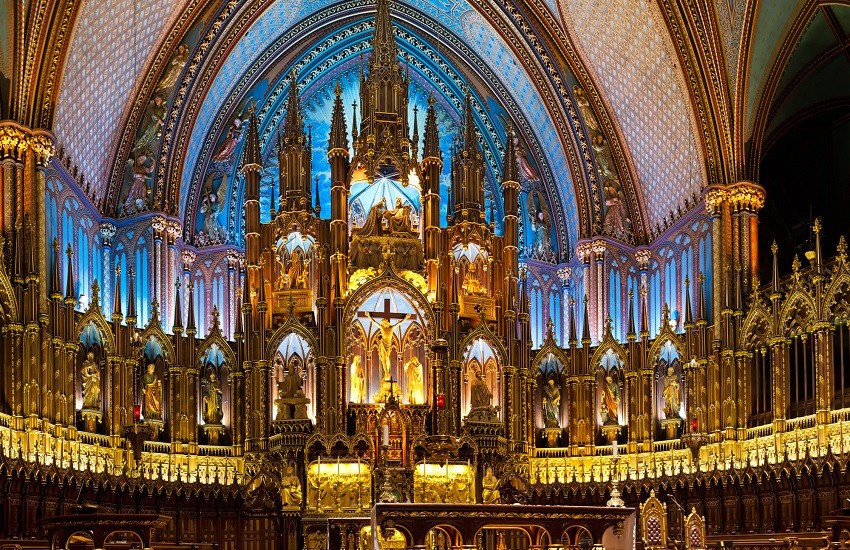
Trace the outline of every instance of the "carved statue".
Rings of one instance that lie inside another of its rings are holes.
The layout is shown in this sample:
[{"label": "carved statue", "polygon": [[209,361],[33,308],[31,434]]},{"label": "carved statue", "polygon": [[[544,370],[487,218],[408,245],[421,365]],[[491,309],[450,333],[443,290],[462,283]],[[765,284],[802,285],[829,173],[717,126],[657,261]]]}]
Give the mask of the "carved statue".
[{"label": "carved statue", "polygon": [[222,403],[222,391],[220,382],[215,373],[210,373],[206,386],[206,391],[203,400],[203,419],[206,424],[219,424],[223,418]]},{"label": "carved statue", "polygon": [[556,386],[554,379],[549,379],[547,384],[543,388],[543,408],[544,426],[547,428],[560,428],[560,403],[561,397],[560,386]]},{"label": "carved statue", "polygon": [[162,399],[163,389],[162,382],[157,376],[155,370],[155,364],[148,362],[147,370],[142,379],[143,387],[143,412],[145,419],[152,420],[162,420]]},{"label": "carved statue", "polygon": [[482,409],[491,407],[493,395],[485,380],[483,373],[477,371],[476,376],[471,388],[471,398],[470,403],[471,409]]},{"label": "carved statue", "polygon": [[676,375],[673,366],[668,366],[666,375],[664,378],[664,385],[662,393],[662,397],[664,401],[664,411],[666,418],[670,419],[675,418],[680,418],[681,396],[681,390],[678,375]]},{"label": "carved statue", "polygon": [[602,400],[601,415],[604,424],[616,424],[618,421],[618,413],[620,401],[619,387],[610,374],[605,376],[605,381],[602,386]]},{"label": "carved statue", "polygon": [[93,359],[95,355],[90,351],[82,365],[81,372],[82,377],[83,409],[99,410],[101,405],[100,396],[101,391],[100,384],[100,371]]},{"label": "carved statue", "polygon": [[358,354],[352,358],[352,362],[350,368],[350,401],[353,403],[364,403],[366,399],[366,388],[365,373],[361,363],[361,358]]},{"label": "carved statue", "polygon": [[396,326],[402,323],[412,316],[408,313],[404,318],[393,324],[386,318],[382,318],[380,322],[373,319],[370,312],[366,312],[366,316],[371,322],[377,326],[380,331],[380,340],[378,344],[378,351],[379,361],[384,373],[384,380],[390,380],[391,376],[391,361],[390,357],[391,353],[393,338],[393,332]]},{"label": "carved statue", "polygon": [[308,268],[310,261],[309,259],[304,259],[300,250],[296,248],[291,254],[287,277],[288,284],[290,289],[305,289],[309,286],[308,282],[309,270]]},{"label": "carved statue", "polygon": [[303,498],[300,481],[294,472],[294,467],[290,464],[287,466],[285,474],[281,480],[280,490],[281,492],[281,498],[283,506],[300,506]]},{"label": "carved statue", "polygon": [[554,253],[552,248],[550,232],[551,230],[551,219],[548,204],[544,195],[540,190],[534,190],[528,193],[527,205],[531,228],[535,232],[531,246],[531,257],[543,260],[549,260]]},{"label": "carved statue", "polygon": [[368,214],[365,222],[362,227],[354,231],[355,234],[365,237],[374,236],[380,236],[383,232],[382,222],[385,211],[385,199],[381,198],[378,202],[371,207]]},{"label": "carved statue", "polygon": [[494,476],[492,466],[487,465],[482,481],[482,500],[483,504],[497,504],[500,500],[500,493],[498,489],[499,480]]},{"label": "carved statue", "polygon": [[477,270],[477,264],[473,262],[469,264],[462,283],[462,288],[467,295],[476,296],[481,296],[486,294],[487,290],[478,278],[476,274]]},{"label": "carved statue", "polygon": [[407,362],[404,367],[408,378],[407,393],[409,404],[422,404],[425,402],[423,380],[423,366],[417,357],[413,355]]},{"label": "carved statue", "polygon": [[296,367],[296,360],[292,359],[289,363],[287,369],[283,375],[283,389],[284,391],[282,397],[289,398],[296,397],[297,392],[301,389],[301,379]]},{"label": "carved statue", "polygon": [[409,205],[402,203],[401,197],[397,197],[395,203],[395,208],[391,210],[387,210],[383,213],[383,217],[387,222],[388,230],[390,234],[408,234],[412,232],[411,217],[410,218],[411,209]]}]

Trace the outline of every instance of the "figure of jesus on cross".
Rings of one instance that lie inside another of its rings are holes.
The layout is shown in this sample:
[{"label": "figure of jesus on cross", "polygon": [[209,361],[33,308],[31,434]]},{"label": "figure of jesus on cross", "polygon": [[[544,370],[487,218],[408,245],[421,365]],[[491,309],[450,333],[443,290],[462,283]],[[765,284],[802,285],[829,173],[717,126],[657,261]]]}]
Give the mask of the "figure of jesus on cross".
[{"label": "figure of jesus on cross", "polygon": [[[384,373],[384,380],[387,381],[391,379],[391,362],[390,358],[392,347],[394,329],[413,315],[407,314],[391,313],[389,310],[389,299],[385,299],[385,304],[384,311],[379,314],[374,315],[381,318],[380,322],[374,319],[371,312],[366,312],[366,316],[371,322],[377,326],[380,333],[380,339],[378,345],[378,353],[379,361]],[[395,323],[390,323],[390,318],[395,318],[400,319]]]}]

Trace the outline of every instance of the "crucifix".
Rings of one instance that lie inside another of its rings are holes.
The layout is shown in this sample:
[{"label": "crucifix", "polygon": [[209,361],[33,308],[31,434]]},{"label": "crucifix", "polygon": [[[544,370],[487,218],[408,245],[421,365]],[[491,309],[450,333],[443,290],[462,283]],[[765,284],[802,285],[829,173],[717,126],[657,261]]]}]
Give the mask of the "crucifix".
[{"label": "crucifix", "polygon": [[[380,332],[380,341],[378,344],[378,352],[379,360],[383,370],[384,376],[384,380],[387,381],[391,379],[391,370],[390,355],[392,347],[392,338],[395,327],[411,317],[411,314],[403,314],[390,311],[390,298],[384,298],[384,311],[375,313],[373,318],[372,312],[359,312],[358,316],[364,317],[368,318],[371,323],[375,324]],[[396,323],[391,323],[389,319],[398,319]],[[375,317],[379,318],[380,322],[376,321]]]}]

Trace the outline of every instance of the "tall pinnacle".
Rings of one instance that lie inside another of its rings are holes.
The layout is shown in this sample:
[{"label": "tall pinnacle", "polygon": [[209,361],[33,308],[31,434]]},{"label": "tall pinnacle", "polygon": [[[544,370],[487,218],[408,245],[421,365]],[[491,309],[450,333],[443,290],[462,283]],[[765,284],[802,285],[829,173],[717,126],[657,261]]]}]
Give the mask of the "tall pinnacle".
[{"label": "tall pinnacle", "polygon": [[247,134],[245,140],[245,148],[243,154],[242,165],[243,171],[246,167],[255,166],[258,170],[261,166],[261,161],[258,131],[258,121],[253,104],[249,110],[249,122]]},{"label": "tall pinnacle", "polygon": [[394,36],[389,6],[389,0],[376,0],[376,6],[377,10],[373,43],[373,51],[370,61],[370,71],[373,71],[376,66],[397,66],[397,47]]},{"label": "tall pinnacle", "polygon": [[428,99],[428,107],[426,113],[424,136],[423,160],[430,157],[437,158],[441,158],[441,153],[439,139],[439,132],[436,120],[435,100],[431,92]]},{"label": "tall pinnacle", "polygon": [[335,97],[332,116],[328,148],[329,152],[338,149],[345,150],[346,155],[349,149],[347,131],[342,100],[342,88],[338,81],[335,90]]},{"label": "tall pinnacle", "polygon": [[507,140],[503,166],[503,182],[511,181],[515,182],[519,182],[518,168],[516,150],[514,140],[514,134],[512,126],[508,126]]},{"label": "tall pinnacle", "polygon": [[465,101],[464,126],[464,148],[468,151],[477,151],[478,143],[473,115],[471,92],[467,91]]},{"label": "tall pinnacle", "polygon": [[305,140],[304,123],[303,111],[298,93],[298,86],[296,73],[293,71],[290,77],[290,84],[287,108],[284,124],[284,132],[282,136],[283,145],[288,146],[299,144],[303,145]]}]

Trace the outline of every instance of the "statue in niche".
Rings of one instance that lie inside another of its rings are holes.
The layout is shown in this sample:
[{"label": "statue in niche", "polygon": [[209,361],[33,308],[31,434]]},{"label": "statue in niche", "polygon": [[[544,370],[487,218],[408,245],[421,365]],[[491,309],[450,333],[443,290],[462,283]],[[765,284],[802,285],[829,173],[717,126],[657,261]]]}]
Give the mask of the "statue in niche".
[{"label": "statue in niche", "polygon": [[663,410],[667,419],[681,418],[680,414],[681,400],[681,389],[678,375],[675,372],[673,365],[667,366],[666,375],[663,379],[663,387],[662,396],[664,403]]},{"label": "statue in niche", "polygon": [[410,318],[412,314],[406,314],[405,317],[393,324],[386,318],[382,318],[380,322],[373,319],[370,312],[366,312],[367,317],[371,323],[375,324],[380,332],[378,347],[379,362],[383,371],[384,380],[390,380],[391,376],[391,353],[393,342],[393,332],[396,327]]},{"label": "statue in niche", "polygon": [[147,209],[149,205],[149,189],[150,177],[154,169],[154,164],[145,152],[140,152],[127,162],[131,179],[131,184],[124,202],[122,206],[123,213],[128,215],[137,212],[143,211]]},{"label": "statue in niche", "polygon": [[462,284],[462,288],[467,295],[474,296],[481,296],[486,295],[487,290],[478,278],[476,274],[477,272],[477,262],[470,262],[468,265]]},{"label": "statue in niche", "polygon": [[146,420],[162,420],[162,403],[163,387],[162,382],[156,374],[156,368],[154,363],[148,363],[146,371],[142,378],[143,390],[143,413]]},{"label": "statue in niche", "polygon": [[606,374],[605,379],[602,385],[602,400],[601,415],[603,424],[614,424],[618,423],[619,417],[618,413],[620,404],[620,398],[619,385],[613,378],[611,374]]},{"label": "statue in niche", "polygon": [[573,91],[577,106],[586,126],[591,134],[599,133],[600,129],[597,120],[591,106],[588,98],[580,86],[577,85],[573,87]]},{"label": "statue in niche", "polygon": [[411,215],[411,207],[407,204],[403,204],[401,197],[397,197],[395,203],[395,208],[391,210],[386,210],[383,214],[383,219],[387,221],[387,229],[391,235],[398,235],[407,236],[412,232]]},{"label": "statue in niche", "polygon": [[283,386],[284,392],[282,396],[290,398],[293,397],[297,397],[297,393],[301,390],[301,378],[298,369],[300,362],[296,356],[289,363],[286,370],[283,375]]},{"label": "statue in niche", "polygon": [[310,259],[305,259],[303,252],[299,249],[295,248],[290,256],[289,265],[286,278],[286,283],[289,289],[307,289],[309,285],[308,281],[309,273],[309,268]]},{"label": "statue in niche", "polygon": [[210,174],[207,179],[205,191],[200,206],[200,212],[204,215],[203,230],[202,228],[203,237],[200,239],[206,244],[217,244],[225,242],[227,236],[226,231],[222,226],[218,219],[226,199],[228,188],[228,177],[224,175],[216,191],[213,193],[212,186],[216,174]]},{"label": "statue in niche", "polygon": [[485,474],[482,480],[482,504],[497,504],[500,500],[500,493],[498,489],[499,480],[495,476],[491,465],[486,465]]},{"label": "statue in niche", "polygon": [[550,378],[547,383],[543,388],[543,406],[544,428],[560,428],[560,413],[561,387],[555,385],[555,380]]},{"label": "statue in niche", "polygon": [[93,352],[89,351],[83,364],[81,369],[82,381],[83,405],[83,409],[95,410],[99,410],[101,403],[100,396],[101,392],[100,381],[100,371],[98,366],[94,360],[94,356]]},{"label": "statue in niche", "polygon": [[544,195],[539,189],[535,189],[529,192],[527,199],[527,206],[531,228],[534,234],[531,247],[531,257],[537,259],[548,261],[553,257],[554,253],[552,247],[550,234],[551,232],[551,219],[548,204]]},{"label": "statue in niche", "polygon": [[169,63],[167,70],[157,85],[156,91],[166,94],[170,94],[171,90],[176,86],[179,76],[188,61],[189,51],[189,46],[185,43],[181,43]]},{"label": "statue in niche", "polygon": [[363,237],[380,236],[383,234],[383,219],[386,209],[386,203],[384,198],[381,198],[378,202],[371,207],[369,211],[363,226],[355,230],[354,233]]},{"label": "statue in niche", "polygon": [[288,464],[286,468],[285,474],[281,480],[280,490],[281,494],[281,498],[283,506],[296,507],[300,506],[303,498],[300,481],[295,474],[293,464]]},{"label": "statue in niche", "polygon": [[424,383],[423,366],[417,357],[413,355],[406,363],[404,369],[407,375],[407,398],[409,404],[422,404],[425,402],[424,393]]},{"label": "statue in niche", "polygon": [[221,384],[215,373],[210,373],[205,385],[206,391],[203,400],[203,419],[206,424],[220,424],[223,417],[222,402],[222,393]]},{"label": "statue in niche", "polygon": [[353,356],[350,368],[350,401],[353,403],[364,403],[366,400],[366,386],[365,373],[361,361],[361,357],[358,355]]},{"label": "statue in niche", "polygon": [[487,384],[483,372],[477,372],[471,388],[471,396],[470,403],[471,409],[487,409],[491,408],[493,395],[492,392]]}]

